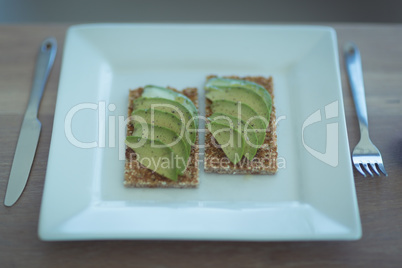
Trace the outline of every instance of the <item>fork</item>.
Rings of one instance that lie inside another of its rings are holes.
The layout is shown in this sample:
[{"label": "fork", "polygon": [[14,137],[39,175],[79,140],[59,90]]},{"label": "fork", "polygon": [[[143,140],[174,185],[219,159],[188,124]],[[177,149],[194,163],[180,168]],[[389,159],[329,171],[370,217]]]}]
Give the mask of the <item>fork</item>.
[{"label": "fork", "polygon": [[372,142],[369,137],[367,109],[366,104],[362,70],[360,54],[359,50],[355,44],[351,42],[349,42],[344,45],[344,53],[346,66],[350,84],[360,128],[360,140],[354,149],[352,155],[353,164],[358,171],[365,177],[367,177],[365,171],[373,177],[373,173],[370,168],[378,175],[380,174],[376,166],[378,166],[379,170],[387,176],[388,176],[385,170],[382,158],[380,152]]}]

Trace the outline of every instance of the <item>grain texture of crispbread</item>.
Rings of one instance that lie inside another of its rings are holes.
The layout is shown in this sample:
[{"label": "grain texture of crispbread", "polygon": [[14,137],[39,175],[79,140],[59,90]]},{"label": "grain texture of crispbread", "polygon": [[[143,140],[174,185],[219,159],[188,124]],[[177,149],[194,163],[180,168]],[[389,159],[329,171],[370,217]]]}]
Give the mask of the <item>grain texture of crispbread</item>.
[{"label": "grain texture of crispbread", "polygon": [[[272,109],[270,117],[270,121],[266,131],[266,135],[264,143],[258,150],[255,156],[251,161],[244,157],[235,165],[228,159],[222,149],[213,145],[218,143],[206,128],[205,145],[204,170],[208,173],[235,174],[275,174],[277,171],[277,158],[278,154],[277,149],[276,121],[273,88],[273,82],[272,77],[267,78],[258,76],[259,77],[247,77],[229,76],[224,78],[241,79],[251,81],[261,85],[268,91],[272,98]],[[211,104],[210,100],[206,99],[206,117],[212,116]],[[207,80],[212,78],[217,76],[208,76]]]},{"label": "grain texture of crispbread", "polygon": [[[126,187],[147,188],[196,188],[199,184],[199,165],[198,160],[199,150],[198,146],[192,146],[188,165],[184,174],[179,176],[177,181],[173,181],[162,176],[145,167],[137,161],[135,152],[130,148],[126,146],[126,156],[125,169],[124,184]],[[133,101],[141,96],[144,88],[139,88],[134,90],[130,90],[129,95],[128,116],[132,115],[133,107]],[[198,108],[198,94],[196,88],[187,88],[182,91],[182,93],[192,100],[196,107]],[[127,136],[131,135],[134,129],[132,124],[128,121],[127,128]],[[198,132],[197,137],[194,145],[198,145]],[[177,89],[169,88],[177,92]]]}]

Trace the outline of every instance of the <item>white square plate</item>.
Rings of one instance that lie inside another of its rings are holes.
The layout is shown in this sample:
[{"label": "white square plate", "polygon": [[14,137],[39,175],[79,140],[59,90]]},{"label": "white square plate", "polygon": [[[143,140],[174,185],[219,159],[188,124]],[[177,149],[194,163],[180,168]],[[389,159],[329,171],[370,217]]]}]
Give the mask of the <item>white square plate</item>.
[{"label": "white square plate", "polygon": [[[336,35],[333,29],[325,27],[302,26],[228,25],[95,24],[71,27],[68,31],[65,45],[50,152],[39,225],[39,237],[44,240],[123,239],[188,239],[211,240],[352,240],[361,238],[361,228],[349,152],[340,80]],[[179,88],[198,87],[201,104],[199,113],[203,113],[203,84],[208,74],[227,75],[254,75],[273,76],[278,124],[279,172],[273,176],[257,175],[253,176],[204,174],[201,167],[199,189],[128,189],[123,187],[125,123],[129,89],[151,84]]]}]

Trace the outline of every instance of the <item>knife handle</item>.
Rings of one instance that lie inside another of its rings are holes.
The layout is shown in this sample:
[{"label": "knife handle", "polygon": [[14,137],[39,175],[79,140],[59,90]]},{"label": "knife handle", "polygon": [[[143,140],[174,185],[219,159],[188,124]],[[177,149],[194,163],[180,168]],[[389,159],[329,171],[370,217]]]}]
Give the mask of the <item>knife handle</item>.
[{"label": "knife handle", "polygon": [[38,113],[39,106],[48,77],[51,69],[53,65],[54,60],[57,50],[57,41],[51,37],[44,40],[41,45],[39,51],[37,59],[34,77],[28,107],[26,112],[25,117],[32,117],[36,118]]}]

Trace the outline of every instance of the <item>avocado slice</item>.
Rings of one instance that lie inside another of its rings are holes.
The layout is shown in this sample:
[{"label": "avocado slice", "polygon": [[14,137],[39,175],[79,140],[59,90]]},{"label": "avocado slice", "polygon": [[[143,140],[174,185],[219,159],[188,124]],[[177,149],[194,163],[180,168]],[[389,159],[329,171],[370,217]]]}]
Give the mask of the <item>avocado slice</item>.
[{"label": "avocado slice", "polygon": [[217,123],[231,127],[242,133],[245,142],[244,149],[244,155],[247,159],[252,160],[256,153],[259,146],[257,136],[254,130],[251,126],[247,126],[246,130],[245,122],[236,117],[231,116],[220,113],[214,113],[208,118],[212,123],[212,121]]},{"label": "avocado slice", "polygon": [[259,115],[266,119],[265,123],[266,127],[268,126],[270,117],[270,112],[269,108],[264,100],[258,94],[251,90],[247,88],[236,87],[224,88],[214,87],[216,88],[208,88],[207,90],[206,97],[212,101],[221,100],[230,100],[236,102],[241,102],[248,105],[254,109],[257,113]]},{"label": "avocado slice", "polygon": [[[194,104],[188,97],[183,94],[174,91],[170,89],[152,85],[148,85],[144,87],[144,90],[142,94],[142,97],[151,98],[163,98],[175,101],[181,104],[182,105],[191,113],[192,117],[197,117],[198,114],[197,109]],[[198,122],[194,122],[196,123],[196,127],[198,127]]]},{"label": "avocado slice", "polygon": [[269,109],[269,114],[271,113],[272,109],[272,98],[268,91],[262,86],[256,83],[250,81],[238,79],[234,79],[224,78],[215,77],[208,80],[205,86],[206,90],[214,88],[218,88],[237,87],[246,88],[251,90],[258,94],[266,103]]},{"label": "avocado slice", "polygon": [[185,125],[186,129],[190,134],[189,134],[192,139],[191,141],[194,145],[198,123],[198,117],[193,117],[191,113],[181,104],[175,101],[163,98],[147,98],[141,97],[134,100],[133,105],[134,103],[134,111],[138,109],[152,109],[170,113],[177,115],[178,118],[185,121]]},{"label": "avocado slice", "polygon": [[245,122],[246,126],[250,126],[253,127],[256,133],[258,141],[258,145],[262,145],[264,142],[266,134],[266,127],[264,121],[260,117],[251,107],[246,104],[239,102],[235,102],[227,100],[216,100],[211,104],[211,108],[214,113],[221,113],[235,117],[237,117]]},{"label": "avocado slice", "polygon": [[187,144],[191,144],[195,141],[196,137],[196,132],[190,132],[186,131],[186,127],[184,122],[178,117],[174,114],[166,111],[155,110],[149,109],[137,109],[132,112],[132,116],[133,124],[138,123],[144,122],[148,124],[152,124],[163,127],[167,128],[175,132],[179,137],[184,137],[187,142]]},{"label": "avocado slice", "polygon": [[170,147],[175,154],[174,161],[176,162],[176,166],[180,174],[183,174],[186,169],[188,160],[190,153],[191,148],[185,141],[185,139],[183,139],[170,129],[163,127],[155,125],[149,124],[142,124],[138,123],[134,125],[134,130],[132,136],[140,137],[151,140],[157,140],[161,142],[166,146]]},{"label": "avocado slice", "polygon": [[[174,156],[174,153],[171,148],[168,147],[158,140],[153,141],[149,139],[143,140],[142,136],[128,136],[125,142],[127,146],[133,149],[136,153],[138,162],[142,164],[151,170],[173,181],[177,181],[178,177],[178,171],[176,167],[176,163],[172,160]],[[140,144],[139,141],[144,142]],[[157,147],[154,146],[156,143]]]},{"label": "avocado slice", "polygon": [[217,142],[221,145],[221,149],[223,150],[225,154],[232,163],[236,164],[242,159],[244,152],[244,144],[245,144],[243,136],[240,132],[235,129],[228,126],[228,125],[217,123],[219,122],[211,121],[206,125]]}]

